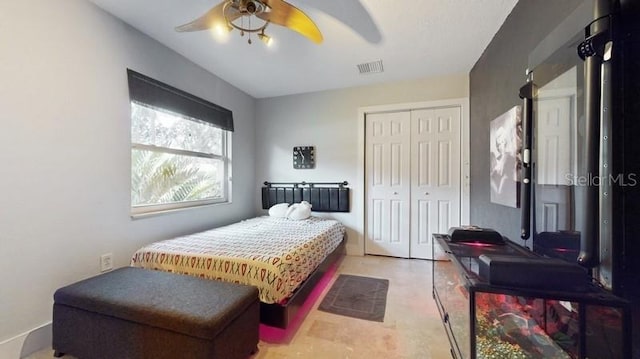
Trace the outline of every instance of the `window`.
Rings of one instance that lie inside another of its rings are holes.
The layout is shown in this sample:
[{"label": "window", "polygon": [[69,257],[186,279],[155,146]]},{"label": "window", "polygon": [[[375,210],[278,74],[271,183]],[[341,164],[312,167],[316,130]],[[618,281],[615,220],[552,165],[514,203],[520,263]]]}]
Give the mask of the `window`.
[{"label": "window", "polygon": [[[229,147],[232,127],[225,116],[220,116],[219,112],[229,111],[137,73],[129,70],[129,82],[131,102],[131,208],[134,215],[229,201],[230,162]],[[191,107],[204,105],[210,107],[205,110]],[[186,99],[195,101],[192,105]]]}]

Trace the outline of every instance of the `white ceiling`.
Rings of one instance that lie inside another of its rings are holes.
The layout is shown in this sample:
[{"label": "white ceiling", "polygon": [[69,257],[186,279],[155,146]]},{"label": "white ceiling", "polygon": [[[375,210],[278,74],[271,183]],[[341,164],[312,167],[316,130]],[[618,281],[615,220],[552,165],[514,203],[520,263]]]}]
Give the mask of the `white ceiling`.
[{"label": "white ceiling", "polygon": [[[178,33],[173,29],[200,16],[222,0],[89,0],[105,10],[254,97],[261,98],[458,73],[468,73],[515,5],[517,0],[288,0],[314,20],[324,36],[324,43],[317,45],[291,30],[272,24],[268,26],[267,33],[275,39],[270,48],[254,37],[251,45],[235,29],[222,40],[209,31]],[[382,59],[385,73],[360,75],[356,65]]]}]

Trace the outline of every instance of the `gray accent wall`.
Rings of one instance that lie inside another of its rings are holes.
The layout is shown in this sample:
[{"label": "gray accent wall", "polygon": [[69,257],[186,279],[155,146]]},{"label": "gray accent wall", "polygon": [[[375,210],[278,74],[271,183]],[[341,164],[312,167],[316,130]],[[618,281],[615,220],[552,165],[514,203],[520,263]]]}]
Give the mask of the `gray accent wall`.
[{"label": "gray accent wall", "polygon": [[544,39],[571,13],[575,10],[582,1],[576,0],[546,1],[534,0],[520,0],[470,72],[470,171],[471,175],[470,218],[472,224],[495,229],[513,241],[520,243],[520,209],[513,208],[491,203],[489,177],[490,166],[489,159],[489,127],[491,121],[514,106],[522,103],[518,96],[520,87],[525,84],[525,73],[528,63],[529,53]]}]

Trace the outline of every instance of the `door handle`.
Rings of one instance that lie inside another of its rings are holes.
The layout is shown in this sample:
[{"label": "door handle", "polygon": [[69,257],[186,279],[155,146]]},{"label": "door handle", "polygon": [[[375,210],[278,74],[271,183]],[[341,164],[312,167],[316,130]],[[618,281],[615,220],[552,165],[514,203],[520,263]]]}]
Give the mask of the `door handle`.
[{"label": "door handle", "polygon": [[425,192],[424,195],[429,195],[429,192]]},{"label": "door handle", "polygon": [[393,192],[393,195],[398,195],[398,192]]}]

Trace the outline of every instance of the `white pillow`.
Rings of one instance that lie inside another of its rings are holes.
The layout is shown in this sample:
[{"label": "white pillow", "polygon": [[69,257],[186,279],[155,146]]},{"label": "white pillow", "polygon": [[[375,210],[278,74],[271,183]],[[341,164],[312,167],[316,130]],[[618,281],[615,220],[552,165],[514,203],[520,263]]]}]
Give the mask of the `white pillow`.
[{"label": "white pillow", "polygon": [[301,202],[296,204],[291,205],[288,210],[286,215],[288,219],[297,220],[301,220],[309,218],[311,214],[311,204],[306,201]]},{"label": "white pillow", "polygon": [[281,218],[287,217],[288,210],[289,208],[289,203],[278,203],[280,204],[273,205],[269,210],[269,216],[274,217],[283,217]]},{"label": "white pillow", "polygon": [[309,202],[305,201],[301,201],[300,204],[302,205],[309,206],[307,207],[312,208],[312,206]]}]

